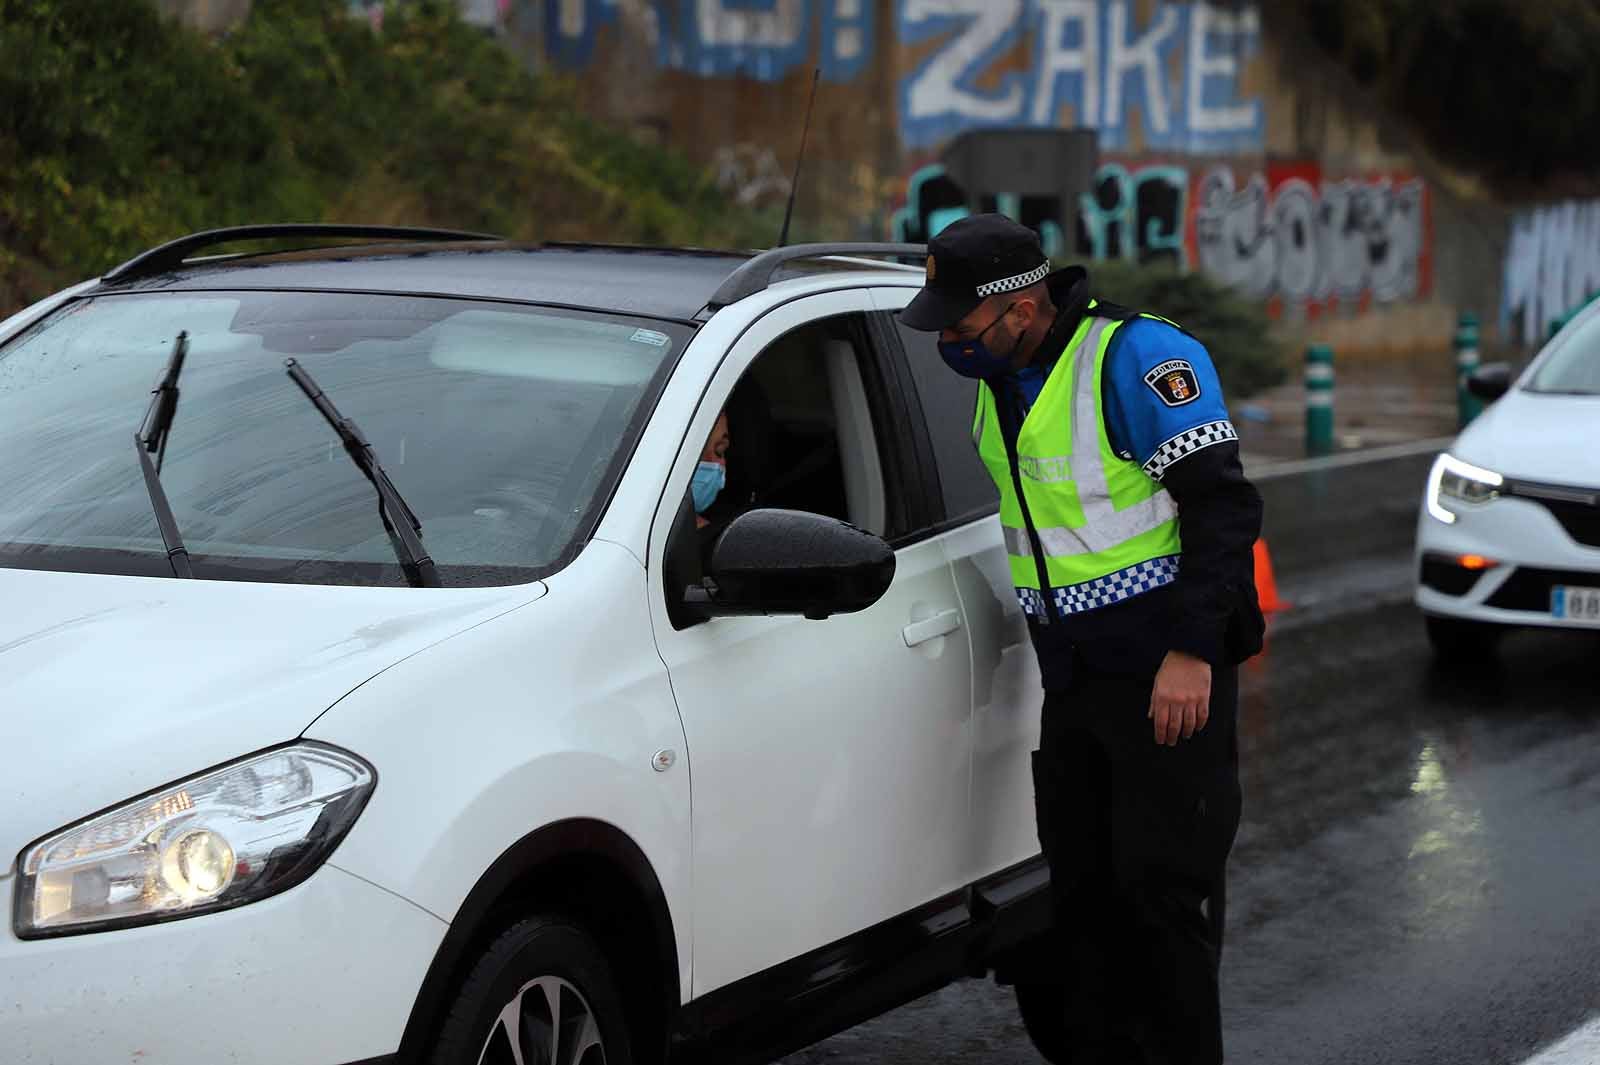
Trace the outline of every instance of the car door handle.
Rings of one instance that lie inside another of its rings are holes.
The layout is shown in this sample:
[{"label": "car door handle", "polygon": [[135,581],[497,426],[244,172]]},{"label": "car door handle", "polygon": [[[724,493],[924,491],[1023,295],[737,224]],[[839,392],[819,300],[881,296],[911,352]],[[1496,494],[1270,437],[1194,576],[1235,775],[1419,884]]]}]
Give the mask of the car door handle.
[{"label": "car door handle", "polygon": [[960,612],[956,609],[947,609],[929,618],[909,624],[901,630],[906,647],[912,647],[957,630],[961,625]]}]

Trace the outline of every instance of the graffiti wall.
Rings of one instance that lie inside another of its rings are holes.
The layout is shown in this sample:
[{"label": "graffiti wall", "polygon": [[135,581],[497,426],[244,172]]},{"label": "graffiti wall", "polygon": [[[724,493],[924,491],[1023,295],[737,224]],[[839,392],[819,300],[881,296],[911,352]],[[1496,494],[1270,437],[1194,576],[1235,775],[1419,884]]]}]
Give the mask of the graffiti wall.
[{"label": "graffiti wall", "polygon": [[744,78],[751,96],[781,82],[793,88],[814,62],[835,90],[822,96],[816,164],[831,165],[863,118],[862,92],[893,103],[885,115],[896,158],[920,158],[890,225],[900,239],[924,240],[967,211],[966,199],[937,162],[940,145],[973,128],[1096,127],[1104,165],[1082,202],[1000,196],[984,204],[1038,227],[1049,252],[1098,258],[1170,262],[1182,269],[1201,269],[1278,309],[1300,309],[1306,316],[1424,298],[1430,283],[1427,193],[1422,181],[1404,173],[1325,178],[1318,163],[1236,162],[1267,157],[1259,6],[1196,0],[554,0],[542,6],[544,53],[554,62],[580,70],[603,59],[606,36],[625,35],[639,47],[631,54],[674,77],[679,105],[663,122],[690,137],[716,137],[702,153],[721,185],[747,206],[782,202],[791,157],[726,115],[747,104],[738,100],[710,109],[684,104],[681,94],[720,79]]},{"label": "graffiti wall", "polygon": [[1517,213],[1512,219],[1510,239],[1503,268],[1502,332],[1532,346],[1543,339],[1550,324],[1600,291],[1600,201],[1573,202]]},{"label": "graffiti wall", "polygon": [[[1251,296],[1314,318],[1326,311],[1364,311],[1372,305],[1425,299],[1431,286],[1431,225],[1426,185],[1418,178],[1400,173],[1326,179],[1317,163],[1269,164],[1259,170],[1218,165],[1194,167],[1175,162],[1112,160],[1098,168],[1094,189],[1080,201],[1074,252],[1087,258],[1162,262],[1201,270]],[[924,241],[967,212],[963,194],[936,163],[918,169],[906,185],[906,204],[893,218],[896,239]],[[1052,255],[1069,251],[1060,234],[1042,233]],[[1028,213],[1002,197],[993,206],[1031,223]]]},{"label": "graffiti wall", "polygon": [[1169,262],[1186,269],[1193,261],[1188,238],[1190,177],[1188,169],[1180,165],[1107,162],[1096,173],[1095,190],[1081,199],[1078,252],[1095,259],[1124,259],[1145,262]]},{"label": "graffiti wall", "polygon": [[[1074,125],[1098,127],[1103,148],[1124,148],[1137,138],[1143,150],[1192,153],[1253,151],[1262,147],[1262,103],[1241,88],[1243,68],[1260,47],[1260,21],[1255,7],[1219,8],[1203,0],[893,0],[893,43],[914,58],[897,77],[900,140],[908,148],[928,147],[973,128]],[[644,27],[658,68],[709,78],[741,77],[772,83],[816,62],[828,82],[851,83],[873,62],[879,30],[874,0],[553,0],[544,6],[544,48],[550,61],[578,70],[593,61],[600,32],[628,19]],[[488,8],[495,0],[471,0]]]},{"label": "graffiti wall", "polygon": [[933,42],[927,56],[903,78],[900,88],[901,134],[907,146],[915,148],[946,140],[967,129],[990,126],[1098,127],[1102,149],[1129,148],[1137,119],[1141,149],[1192,154],[1257,151],[1262,145],[1263,121],[1261,100],[1244,96],[1241,71],[1260,46],[1260,19],[1254,6],[1227,11],[1204,1],[1154,4],[1152,17],[1140,23],[1133,0],[899,0],[897,27],[899,41],[910,46]]},{"label": "graffiti wall", "polygon": [[742,206],[753,207],[782,202],[789,196],[791,178],[770,146],[742,142],[718,147],[712,158],[712,170],[717,186]]},{"label": "graffiti wall", "polygon": [[[566,69],[586,112],[646,141],[679,149],[743,207],[777,213],[787,201],[814,64],[821,74],[794,222],[803,239],[926,239],[969,211],[966,197],[938,161],[947,143],[979,129],[1095,128],[1102,162],[1090,191],[1069,204],[1064,197],[998,195],[975,206],[1002,211],[1038,229],[1048,252],[1089,259],[1164,262],[1220,278],[1295,324],[1322,321],[1307,333],[1349,349],[1432,348],[1449,335],[1457,312],[1501,309],[1499,334],[1532,344],[1551,322],[1600,288],[1600,200],[1516,212],[1470,192],[1474,182],[1418,178],[1415,158],[1365,99],[1350,95],[1333,65],[1286,37],[1278,5],[1254,0],[455,0],[467,21],[497,35],[530,66]],[[243,17],[252,0],[156,0],[217,31]],[[380,32],[386,5],[416,0],[344,0]]]},{"label": "graffiti wall", "polygon": [[1419,178],[1393,174],[1324,181],[1316,164],[1271,167],[1245,176],[1225,167],[1207,170],[1196,183],[1192,231],[1196,262],[1202,270],[1252,295],[1305,306],[1313,315],[1322,307],[1408,301],[1426,295],[1429,281],[1429,226],[1425,186]]},{"label": "graffiti wall", "polygon": [[708,78],[745,77],[771,83],[816,60],[826,80],[846,83],[860,74],[872,57],[874,46],[874,6],[871,0],[550,0],[544,5],[546,53],[550,59],[570,68],[580,68],[592,61],[598,33],[630,13],[646,26],[658,67]]}]

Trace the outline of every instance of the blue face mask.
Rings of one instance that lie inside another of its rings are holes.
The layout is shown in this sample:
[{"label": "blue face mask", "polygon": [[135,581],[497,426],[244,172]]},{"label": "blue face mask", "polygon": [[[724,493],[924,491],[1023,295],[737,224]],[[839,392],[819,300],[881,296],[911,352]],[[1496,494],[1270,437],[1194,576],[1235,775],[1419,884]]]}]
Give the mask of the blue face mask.
[{"label": "blue face mask", "polygon": [[698,465],[693,476],[691,487],[694,506],[697,514],[703,514],[712,504],[725,485],[726,473],[724,464],[701,461]]},{"label": "blue face mask", "polygon": [[1009,353],[1003,355],[990,351],[983,340],[984,335],[1008,315],[1015,303],[1013,303],[974,338],[950,342],[940,341],[937,346],[941,356],[950,369],[963,376],[983,380],[998,378],[1011,372],[1013,359],[1021,342],[1020,335]]}]

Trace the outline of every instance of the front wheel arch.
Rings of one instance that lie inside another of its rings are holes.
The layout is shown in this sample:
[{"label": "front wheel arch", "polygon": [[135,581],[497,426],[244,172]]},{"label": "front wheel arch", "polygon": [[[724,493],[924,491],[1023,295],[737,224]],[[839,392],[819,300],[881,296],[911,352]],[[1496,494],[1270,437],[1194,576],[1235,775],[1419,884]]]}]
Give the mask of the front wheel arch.
[{"label": "front wheel arch", "polygon": [[460,906],[424,978],[403,1035],[398,1062],[422,1062],[444,1019],[444,1006],[483,950],[515,922],[537,912],[558,911],[586,927],[600,942],[618,976],[629,1013],[634,1058],[638,1065],[655,1065],[664,1060],[670,1026],[681,1004],[677,939],[665,895],[647,856],[629,836],[611,824],[587,819],[572,819],[547,825],[528,834],[507,849],[479,879]]}]

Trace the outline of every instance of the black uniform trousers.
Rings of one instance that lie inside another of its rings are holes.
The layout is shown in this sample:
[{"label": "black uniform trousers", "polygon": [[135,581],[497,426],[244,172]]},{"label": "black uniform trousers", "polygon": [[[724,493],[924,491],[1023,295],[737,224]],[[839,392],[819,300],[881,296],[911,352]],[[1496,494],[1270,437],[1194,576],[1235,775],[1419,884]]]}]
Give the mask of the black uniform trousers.
[{"label": "black uniform trousers", "polygon": [[1237,671],[1232,665],[1213,668],[1209,722],[1203,730],[1174,747],[1156,745],[1148,713],[1154,677],[1150,672],[1107,671],[1076,654],[1066,688],[1045,692],[1040,749],[1033,756],[1039,837],[1051,872],[1056,918],[1056,972],[1065,974],[1068,1039],[1076,1062],[1165,1065],[1213,1065],[1222,1061],[1219,989],[1224,869],[1241,814],[1237,748]]}]

